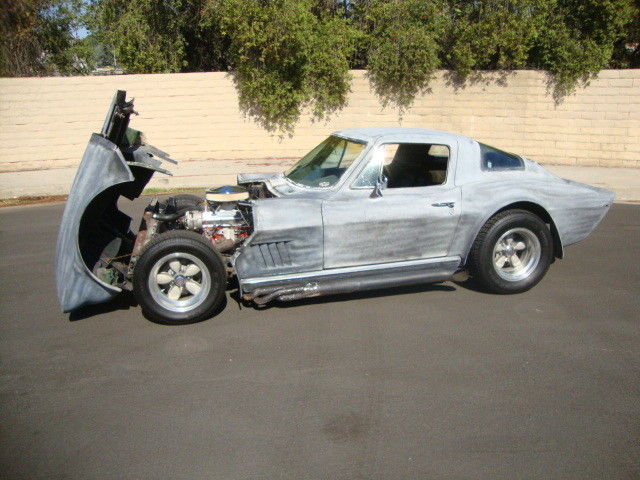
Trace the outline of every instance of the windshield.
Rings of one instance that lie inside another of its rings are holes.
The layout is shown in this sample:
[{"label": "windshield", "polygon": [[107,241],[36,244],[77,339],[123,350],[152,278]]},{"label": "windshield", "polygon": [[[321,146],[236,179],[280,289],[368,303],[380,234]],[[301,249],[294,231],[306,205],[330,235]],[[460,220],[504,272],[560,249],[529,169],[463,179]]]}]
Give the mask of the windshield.
[{"label": "windshield", "polygon": [[365,147],[365,143],[359,143],[334,136],[330,136],[307,154],[284,175],[295,183],[313,187],[329,187],[335,185],[347,169],[358,157]]}]

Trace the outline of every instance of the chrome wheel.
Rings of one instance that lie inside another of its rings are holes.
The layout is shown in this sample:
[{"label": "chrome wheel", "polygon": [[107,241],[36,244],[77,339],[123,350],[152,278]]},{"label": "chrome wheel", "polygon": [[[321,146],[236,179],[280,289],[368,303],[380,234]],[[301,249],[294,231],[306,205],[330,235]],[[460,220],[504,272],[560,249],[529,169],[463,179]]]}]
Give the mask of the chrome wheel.
[{"label": "chrome wheel", "polygon": [[536,235],[531,231],[525,228],[514,228],[503,233],[495,244],[493,250],[493,266],[497,274],[503,279],[509,281],[519,281],[525,279],[534,272],[540,261],[541,255],[541,248],[540,241]]},{"label": "chrome wheel", "polygon": [[209,271],[203,262],[195,256],[188,253],[176,252],[164,256],[154,263],[148,278],[149,291],[156,303],[173,312],[185,312],[195,309],[206,300],[211,288],[211,277]]}]

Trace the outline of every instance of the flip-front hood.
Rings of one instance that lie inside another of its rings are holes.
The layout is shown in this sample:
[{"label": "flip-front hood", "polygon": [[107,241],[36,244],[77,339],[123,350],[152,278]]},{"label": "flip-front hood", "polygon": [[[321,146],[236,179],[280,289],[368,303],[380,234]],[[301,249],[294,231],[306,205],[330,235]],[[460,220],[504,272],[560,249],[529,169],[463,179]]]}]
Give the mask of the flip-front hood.
[{"label": "flip-front hood", "polygon": [[117,209],[117,200],[121,195],[129,199],[138,198],[156,170],[169,175],[170,172],[160,167],[163,161],[176,162],[166,153],[144,143],[142,133],[128,127],[130,115],[134,113],[133,102],[125,101],[126,91],[117,91],[111,104],[101,132],[92,134],[73,183],[64,211],[57,241],[55,270],[58,296],[62,311],[69,312],[82,306],[106,301],[122,290],[95,275],[94,269],[99,260],[129,254],[133,235],[129,229],[131,218]]}]

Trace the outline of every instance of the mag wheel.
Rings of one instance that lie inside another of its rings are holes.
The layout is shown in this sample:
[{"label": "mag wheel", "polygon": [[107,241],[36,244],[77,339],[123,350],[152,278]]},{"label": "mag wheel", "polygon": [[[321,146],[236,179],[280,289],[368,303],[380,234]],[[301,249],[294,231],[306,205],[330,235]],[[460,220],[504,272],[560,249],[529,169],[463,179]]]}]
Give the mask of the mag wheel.
[{"label": "mag wheel", "polygon": [[523,210],[508,210],[497,215],[490,219],[479,232],[471,252],[469,266],[472,275],[485,290],[496,293],[518,293],[530,289],[542,279],[548,269],[553,256],[553,246],[551,234],[548,227],[538,216]]},{"label": "mag wheel", "polygon": [[531,275],[535,270],[539,263],[541,258],[541,244],[539,239],[532,231],[525,228],[515,228],[508,230],[502,234],[495,244],[493,249],[492,256],[496,273],[505,280],[513,282],[525,279]]},{"label": "mag wheel", "polygon": [[217,312],[225,298],[226,274],[224,266],[219,254],[208,243],[203,237],[193,232],[174,230],[159,235],[148,244],[136,263],[133,279],[133,292],[146,317],[159,323],[172,324],[183,324],[197,322],[211,317]]}]

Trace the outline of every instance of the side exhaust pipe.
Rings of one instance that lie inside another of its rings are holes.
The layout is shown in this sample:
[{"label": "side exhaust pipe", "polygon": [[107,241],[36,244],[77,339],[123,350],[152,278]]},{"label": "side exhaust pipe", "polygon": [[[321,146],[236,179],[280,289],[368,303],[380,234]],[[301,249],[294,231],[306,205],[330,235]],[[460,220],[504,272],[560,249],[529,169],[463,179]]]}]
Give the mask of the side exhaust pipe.
[{"label": "side exhaust pipe", "polygon": [[438,259],[426,260],[414,265],[390,265],[383,268],[375,268],[365,267],[352,269],[348,267],[316,275],[313,281],[301,284],[292,279],[275,276],[271,279],[265,279],[260,286],[251,286],[251,280],[241,282],[244,292],[243,298],[262,306],[275,300],[284,301],[292,301],[319,296],[350,293],[360,291],[391,288],[404,285],[410,285],[424,283],[435,283],[449,280],[460,267],[460,257],[444,257]]}]

